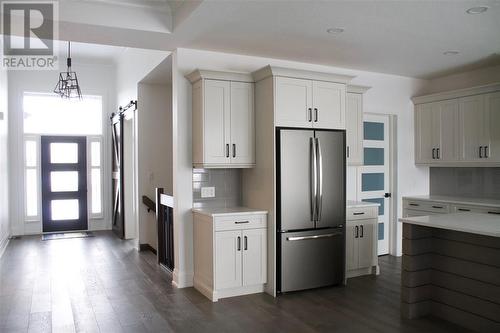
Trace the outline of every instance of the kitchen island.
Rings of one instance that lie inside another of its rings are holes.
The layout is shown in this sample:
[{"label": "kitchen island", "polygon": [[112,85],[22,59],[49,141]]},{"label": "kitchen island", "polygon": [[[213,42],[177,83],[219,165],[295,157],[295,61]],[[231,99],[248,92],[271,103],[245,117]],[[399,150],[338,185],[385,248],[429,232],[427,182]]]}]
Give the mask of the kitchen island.
[{"label": "kitchen island", "polygon": [[500,216],[496,215],[476,213],[456,213],[403,218],[399,220],[403,225],[403,249],[401,307],[402,316],[411,319],[431,315],[442,318],[473,330],[482,331],[500,332]]}]

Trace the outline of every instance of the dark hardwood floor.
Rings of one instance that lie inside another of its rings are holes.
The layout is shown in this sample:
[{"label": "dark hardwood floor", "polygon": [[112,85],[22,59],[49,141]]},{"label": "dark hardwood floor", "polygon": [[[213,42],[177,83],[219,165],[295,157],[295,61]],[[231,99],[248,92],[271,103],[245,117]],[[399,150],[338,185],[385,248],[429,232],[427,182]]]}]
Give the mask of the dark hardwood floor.
[{"label": "dark hardwood floor", "polygon": [[0,262],[0,332],[205,332],[435,332],[460,332],[465,331],[451,324],[432,318],[417,320],[406,320],[401,318],[399,312],[400,292],[400,259],[388,256],[380,258],[381,276],[350,279],[347,287],[338,287],[286,294],[275,299],[265,294],[260,294],[220,300],[217,304],[211,302],[192,288],[178,290],[171,286],[170,276],[159,269],[156,263],[156,257],[150,252],[139,253],[134,250],[130,241],[119,240],[110,232],[98,232],[94,238],[41,241],[39,236],[24,237],[11,241]]}]

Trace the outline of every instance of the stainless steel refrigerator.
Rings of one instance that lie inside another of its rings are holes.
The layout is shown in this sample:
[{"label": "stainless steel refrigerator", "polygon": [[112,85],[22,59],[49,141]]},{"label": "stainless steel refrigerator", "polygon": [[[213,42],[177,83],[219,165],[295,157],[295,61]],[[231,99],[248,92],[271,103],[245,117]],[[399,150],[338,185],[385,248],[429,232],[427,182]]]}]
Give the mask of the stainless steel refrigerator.
[{"label": "stainless steel refrigerator", "polygon": [[279,129],[277,133],[277,173],[277,213],[278,267],[278,290],[284,292],[314,288],[343,283],[345,271],[345,170],[345,131],[323,130]]}]

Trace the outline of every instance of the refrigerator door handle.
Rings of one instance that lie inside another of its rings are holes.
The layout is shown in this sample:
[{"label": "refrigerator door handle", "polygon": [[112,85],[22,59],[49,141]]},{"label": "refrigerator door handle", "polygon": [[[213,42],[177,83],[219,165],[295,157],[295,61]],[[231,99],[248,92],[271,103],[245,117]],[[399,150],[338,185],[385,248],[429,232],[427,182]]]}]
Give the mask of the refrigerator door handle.
[{"label": "refrigerator door handle", "polygon": [[311,136],[310,141],[310,197],[311,217],[311,221],[315,222],[317,213],[316,208],[317,210],[317,162],[316,151],[315,140]]},{"label": "refrigerator door handle", "polygon": [[329,238],[342,235],[342,232],[334,232],[334,233],[318,235],[308,236],[286,237],[287,241],[291,241],[310,240],[326,238]]},{"label": "refrigerator door handle", "polygon": [[320,139],[315,137],[316,145],[317,170],[317,183],[318,181],[317,190],[317,199],[316,197],[317,204],[316,213],[317,217],[316,219],[318,223],[321,219],[322,208],[323,188],[323,173],[322,152],[321,148]]}]

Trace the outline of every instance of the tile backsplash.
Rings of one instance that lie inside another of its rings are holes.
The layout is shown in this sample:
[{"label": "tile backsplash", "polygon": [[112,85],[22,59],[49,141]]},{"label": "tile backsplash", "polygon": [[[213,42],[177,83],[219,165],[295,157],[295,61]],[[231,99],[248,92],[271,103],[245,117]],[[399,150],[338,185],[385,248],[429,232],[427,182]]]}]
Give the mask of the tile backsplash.
[{"label": "tile backsplash", "polygon": [[[241,206],[241,170],[237,169],[199,169],[195,168],[193,171],[193,208],[211,207],[213,208],[222,207],[228,207]],[[201,198],[201,187],[215,187],[215,197],[211,198]]]},{"label": "tile backsplash", "polygon": [[447,195],[486,198],[500,199],[500,168],[472,168],[465,167],[461,168],[430,168],[430,195]]}]

